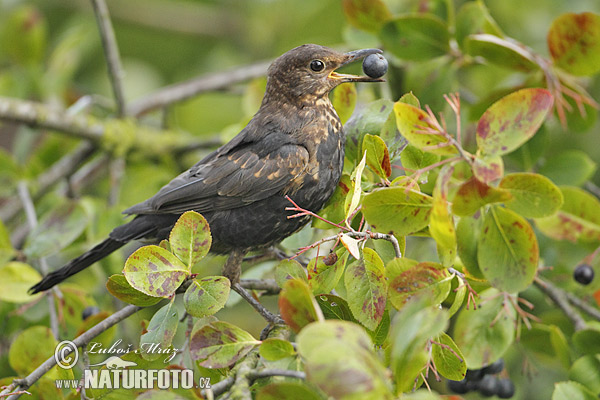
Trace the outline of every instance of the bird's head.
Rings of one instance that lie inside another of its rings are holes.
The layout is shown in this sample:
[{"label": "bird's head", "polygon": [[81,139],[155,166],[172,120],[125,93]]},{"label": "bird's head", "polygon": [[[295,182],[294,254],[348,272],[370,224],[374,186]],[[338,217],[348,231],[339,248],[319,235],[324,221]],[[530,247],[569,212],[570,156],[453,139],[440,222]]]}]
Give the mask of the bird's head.
[{"label": "bird's head", "polygon": [[342,53],[323,46],[312,44],[305,44],[287,52],[275,60],[269,68],[268,73],[267,94],[277,94],[301,100],[326,96],[332,89],[344,82],[382,82],[384,79],[356,75],[337,73],[337,69],[354,61],[360,60],[373,53],[383,53],[378,49],[366,49]]}]

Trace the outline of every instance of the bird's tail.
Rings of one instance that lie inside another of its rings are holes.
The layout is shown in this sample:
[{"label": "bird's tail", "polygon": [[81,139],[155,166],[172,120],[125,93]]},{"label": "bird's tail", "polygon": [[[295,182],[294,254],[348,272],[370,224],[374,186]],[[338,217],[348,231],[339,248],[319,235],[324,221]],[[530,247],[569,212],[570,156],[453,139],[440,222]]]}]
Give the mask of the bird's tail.
[{"label": "bird's tail", "polygon": [[66,265],[59,269],[52,272],[47,275],[39,282],[28,290],[33,294],[47,290],[71,276],[79,272],[125,245],[127,241],[119,241],[111,238],[108,238],[90,250],[78,257],[72,260]]}]

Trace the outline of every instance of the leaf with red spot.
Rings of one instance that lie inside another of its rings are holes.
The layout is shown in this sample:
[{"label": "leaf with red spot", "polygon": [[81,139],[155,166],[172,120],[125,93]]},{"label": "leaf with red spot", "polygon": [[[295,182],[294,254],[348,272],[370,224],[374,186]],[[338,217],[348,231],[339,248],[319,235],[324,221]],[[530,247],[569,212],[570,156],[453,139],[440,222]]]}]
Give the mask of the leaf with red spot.
[{"label": "leaf with red spot", "polygon": [[282,317],[290,328],[297,333],[305,326],[314,321],[320,321],[324,319],[323,315],[307,283],[299,279],[295,278],[289,280],[284,284],[279,296],[279,308]]},{"label": "leaf with red spot", "polygon": [[169,238],[169,242],[172,252],[187,265],[189,270],[199,261],[206,256],[211,246],[212,239],[208,223],[202,215],[193,211],[188,211],[181,215],[171,231]]},{"label": "leaf with red spot", "polygon": [[255,339],[251,334],[232,324],[221,321],[216,321],[203,326],[194,333],[190,340],[190,354],[192,359],[198,362],[199,365],[206,368],[225,368],[234,364],[243,357],[255,347],[262,342]]},{"label": "leaf with red spot", "polygon": [[379,0],[343,0],[343,11],[350,24],[357,28],[371,32],[377,32],[383,23],[391,17],[391,13],[383,1]]},{"label": "leaf with red spot", "polygon": [[484,276],[492,285],[500,290],[512,293],[517,293],[526,289],[533,282],[539,261],[539,247],[534,231],[528,222],[522,217],[510,210],[499,207],[492,207],[485,213],[477,247],[477,258],[480,269]]},{"label": "leaf with red spot", "polygon": [[385,279],[385,271],[383,262],[376,252],[368,247],[363,250],[363,258],[354,262],[348,266],[345,275],[345,285],[347,292],[348,304],[355,318],[367,328],[373,330],[377,327],[383,316],[387,299],[387,291]]},{"label": "leaf with red spot", "polygon": [[383,179],[387,179],[392,173],[388,148],[383,140],[379,136],[367,134],[363,137],[362,149],[367,151],[367,155],[366,162],[369,167]]},{"label": "leaf with red spot", "polygon": [[107,290],[116,298],[127,303],[143,307],[153,305],[163,300],[163,298],[150,296],[132,287],[127,281],[124,275],[118,274],[110,276],[106,284]]},{"label": "leaf with red spot", "polygon": [[501,156],[476,156],[473,162],[472,167],[472,171],[474,176],[479,180],[484,183],[488,184],[499,179],[503,177],[504,173],[504,164]]},{"label": "leaf with red spot", "polygon": [[408,141],[412,145],[422,150],[432,153],[442,155],[451,155],[457,152],[456,148],[448,143],[448,139],[441,135],[437,128],[430,123],[429,116],[425,111],[406,103],[400,102],[396,102],[394,106],[394,110],[396,118],[397,127],[400,132]]},{"label": "leaf with red spot", "polygon": [[168,297],[175,293],[176,289],[182,284],[189,274],[188,267],[183,264],[177,257],[168,251],[155,245],[141,247],[128,257],[123,271],[128,283],[134,288],[150,296],[159,297]]},{"label": "leaf with red spot", "polygon": [[345,124],[352,114],[356,105],[357,97],[357,91],[354,83],[348,82],[341,84],[333,90],[331,101],[342,123]]},{"label": "leaf with red spot", "polygon": [[537,218],[549,216],[555,213],[561,206],[563,202],[563,196],[558,187],[549,179],[543,175],[532,173],[515,173],[505,176],[499,184],[499,188],[509,190],[513,198],[505,203],[506,207],[516,212],[525,217],[532,218]]},{"label": "leaf with red spot", "polygon": [[183,303],[186,310],[190,315],[200,318],[214,314],[224,307],[229,297],[230,287],[230,283],[229,279],[223,276],[210,276],[199,279],[193,280],[191,284],[183,295]]},{"label": "leaf with red spot", "polygon": [[336,261],[331,264],[325,263],[324,259],[329,256],[320,256],[311,260],[307,267],[310,278],[308,282],[312,292],[316,295],[322,293],[328,293],[336,287],[343,274],[345,265],[348,258],[348,252],[345,251],[344,247],[340,247],[335,254]]},{"label": "leaf with red spot", "polygon": [[[142,335],[140,339],[140,347],[144,348],[143,344],[159,344],[159,348],[166,349],[170,347],[174,336],[176,332],[178,323],[179,321],[177,309],[174,305],[175,296],[171,301],[156,312],[151,319],[148,326],[147,332]],[[161,355],[161,353],[154,353],[145,351],[141,353],[144,359],[151,360],[158,359]]]},{"label": "leaf with red spot", "polygon": [[459,216],[467,216],[472,215],[487,204],[502,202],[512,199],[512,195],[508,190],[491,187],[473,177],[462,184],[457,191],[453,201],[452,209],[453,213]]},{"label": "leaf with red spot", "polygon": [[441,264],[430,262],[423,262],[419,263],[413,260],[404,258],[392,260],[387,266],[386,273],[389,284],[389,298],[393,306],[397,309],[401,309],[408,301],[416,296],[420,296],[427,297],[429,303],[436,305],[441,303],[448,296],[451,286],[450,274],[447,271]]},{"label": "leaf with red spot", "polygon": [[559,240],[566,240],[575,241],[579,240],[587,242],[600,242],[600,201],[589,193],[577,187],[564,186],[560,187],[564,200],[562,207],[554,215],[547,217],[535,220],[538,229],[547,236]]},{"label": "leaf with red spot", "polygon": [[367,222],[371,225],[373,229],[380,232],[391,233],[397,236],[405,236],[423,229],[429,224],[429,218],[432,206],[432,198],[425,194],[412,190],[408,190],[404,187],[390,187],[377,189],[367,194],[363,197],[361,210]]},{"label": "leaf with red spot", "polygon": [[555,64],[572,74],[577,75],[592,75],[600,71],[600,16],[591,12],[585,12],[580,14],[571,13],[567,13],[560,16],[553,22],[548,33],[547,38],[548,47]]},{"label": "leaf with red spot", "polygon": [[503,155],[512,152],[531,138],[542,124],[552,107],[553,98],[548,90],[537,88],[527,88],[512,93],[500,99],[487,109],[479,120],[477,127],[477,144],[480,152],[487,156]]}]

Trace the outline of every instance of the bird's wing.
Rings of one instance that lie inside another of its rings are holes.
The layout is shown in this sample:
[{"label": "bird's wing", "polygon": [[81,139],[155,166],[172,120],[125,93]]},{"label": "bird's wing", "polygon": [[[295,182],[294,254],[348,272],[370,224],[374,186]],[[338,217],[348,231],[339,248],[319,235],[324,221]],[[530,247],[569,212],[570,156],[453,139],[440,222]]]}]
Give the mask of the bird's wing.
[{"label": "bird's wing", "polygon": [[272,148],[268,153],[260,142],[234,148],[227,153],[219,152],[213,157],[207,157],[204,163],[199,163],[164,186],[156,195],[144,202],[127,209],[124,213],[131,214],[180,213],[191,210],[206,212],[240,207],[268,197],[280,191],[307,168],[309,156],[305,147],[293,144],[287,144]]}]

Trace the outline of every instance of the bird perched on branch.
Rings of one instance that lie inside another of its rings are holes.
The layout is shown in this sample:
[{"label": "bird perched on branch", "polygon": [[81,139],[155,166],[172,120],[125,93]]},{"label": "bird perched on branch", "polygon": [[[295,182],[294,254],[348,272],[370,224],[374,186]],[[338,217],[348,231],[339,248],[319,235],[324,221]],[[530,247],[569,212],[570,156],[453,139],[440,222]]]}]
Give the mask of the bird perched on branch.
[{"label": "bird perched on branch", "polygon": [[331,196],[341,175],[344,161],[344,136],[342,124],[328,97],[330,91],[343,82],[382,82],[377,78],[337,73],[336,69],[372,54],[381,53],[377,48],[341,53],[320,45],[308,44],[293,49],[276,59],[268,69],[266,91],[259,110],[249,123],[237,136],[167,184],[153,197],[124,211],[127,215],[136,215],[133,220],[114,229],[103,242],[45,277],[30,290],[35,293],[48,289],[110,254],[132,240],[145,239],[161,240],[166,238],[180,215],[190,209],[201,213],[209,223],[213,239],[210,251],[230,254],[224,269],[224,274],[236,282],[239,277],[242,258],[247,251],[275,244],[298,230],[310,220],[309,216],[288,220],[286,195],[304,209],[318,211]]}]

